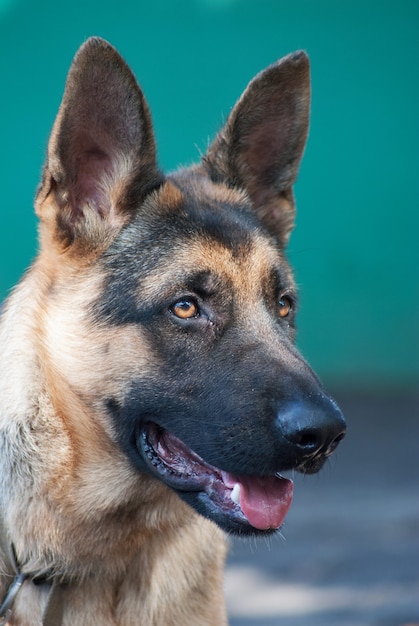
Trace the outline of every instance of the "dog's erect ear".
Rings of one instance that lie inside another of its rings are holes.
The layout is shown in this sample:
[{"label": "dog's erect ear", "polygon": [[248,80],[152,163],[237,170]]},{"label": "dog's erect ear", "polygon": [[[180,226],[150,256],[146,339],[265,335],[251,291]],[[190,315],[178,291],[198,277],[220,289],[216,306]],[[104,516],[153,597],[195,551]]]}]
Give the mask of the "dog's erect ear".
[{"label": "dog's erect ear", "polygon": [[247,191],[262,222],[284,245],[287,241],[294,224],[295,208],[292,187],[297,175],[308,132],[310,97],[309,61],[306,54],[301,51],[285,57],[263,71],[252,80],[231,113],[226,124],[203,159],[203,163],[214,181],[240,187]]},{"label": "dog's erect ear", "polygon": [[160,184],[160,175],[156,163],[156,151],[150,115],[143,95],[130,69],[112,46],[98,38],[90,38],[78,51],[69,72],[62,102],[50,138],[43,178],[36,200],[36,209],[43,222],[50,226],[53,220],[56,234],[65,246],[102,223],[102,230],[118,229],[129,220],[133,211],[148,191]]}]

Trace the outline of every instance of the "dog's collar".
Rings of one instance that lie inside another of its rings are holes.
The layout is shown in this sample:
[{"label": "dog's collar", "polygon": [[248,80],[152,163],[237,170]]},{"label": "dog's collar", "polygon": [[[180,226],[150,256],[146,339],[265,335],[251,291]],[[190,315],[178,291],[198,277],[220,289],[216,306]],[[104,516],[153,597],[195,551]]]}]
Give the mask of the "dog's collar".
[{"label": "dog's collar", "polygon": [[[48,593],[47,603],[44,610],[40,624],[42,626],[58,626],[62,625],[63,613],[62,585],[54,581],[50,583],[50,589]],[[3,601],[0,607],[0,626],[4,626],[8,623],[12,613],[14,603],[25,581],[31,578],[30,575],[22,572],[16,574],[7,591]]]},{"label": "dog's collar", "polygon": [[10,618],[15,600],[18,594],[21,589],[23,584],[28,577],[28,575],[21,572],[18,574],[16,574],[14,578],[6,592],[6,594],[0,606],[0,626],[5,626]]},{"label": "dog's collar", "polygon": [[6,565],[10,571],[13,579],[6,592],[5,596],[0,602],[0,626],[6,626],[12,613],[14,604],[18,595],[21,590],[24,583],[28,581],[36,585],[47,584],[50,586],[46,605],[42,617],[41,626],[61,626],[63,617],[63,599],[62,595],[63,585],[48,575],[48,573],[25,572],[23,567],[19,564],[13,544],[8,542],[7,535],[4,524],[0,515],[0,545],[6,561]]}]

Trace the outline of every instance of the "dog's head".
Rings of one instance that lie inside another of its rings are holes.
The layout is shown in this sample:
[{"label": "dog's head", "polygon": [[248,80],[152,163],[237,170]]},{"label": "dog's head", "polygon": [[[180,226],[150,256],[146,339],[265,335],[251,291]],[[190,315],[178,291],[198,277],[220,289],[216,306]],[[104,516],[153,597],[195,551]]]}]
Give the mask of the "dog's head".
[{"label": "dog's head", "polygon": [[165,177],[158,168],[150,116],[144,97],[128,67],[114,49],[100,39],[90,39],[79,51],[70,71],[63,100],[52,134],[36,207],[41,220],[41,252],[37,267],[44,277],[44,339],[46,372],[53,369],[55,392],[62,416],[74,411],[62,389],[70,390],[79,412],[97,423],[130,459],[136,471],[152,476],[170,487],[195,508],[227,530],[240,533],[272,532],[281,525],[292,499],[292,483],[280,474],[292,468],[306,473],[317,472],[345,434],[344,417],[293,344],[297,295],[284,249],[293,225],[294,203],[292,190],[307,135],[309,108],[309,65],[305,53],[294,53],[268,68],[252,81],[230,115],[225,126],[199,165]]}]

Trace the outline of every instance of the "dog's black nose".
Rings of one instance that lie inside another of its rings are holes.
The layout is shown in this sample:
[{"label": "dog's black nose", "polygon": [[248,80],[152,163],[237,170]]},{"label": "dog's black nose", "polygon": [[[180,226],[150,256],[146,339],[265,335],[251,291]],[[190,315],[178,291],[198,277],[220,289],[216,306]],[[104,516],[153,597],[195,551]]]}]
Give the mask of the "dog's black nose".
[{"label": "dog's black nose", "polygon": [[336,403],[323,393],[315,396],[287,402],[286,404],[281,406],[277,416],[277,424],[283,437],[293,445],[296,456],[300,462],[318,455],[325,457],[331,454],[345,435],[346,429],[345,419]]}]

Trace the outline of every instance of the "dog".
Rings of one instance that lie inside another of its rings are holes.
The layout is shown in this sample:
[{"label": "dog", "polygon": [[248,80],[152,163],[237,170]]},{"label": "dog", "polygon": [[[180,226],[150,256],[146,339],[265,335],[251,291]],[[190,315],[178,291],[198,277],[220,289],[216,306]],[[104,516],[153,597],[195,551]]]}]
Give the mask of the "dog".
[{"label": "dog", "polygon": [[40,254],[4,305],[0,334],[0,600],[3,623],[15,626],[94,626],[222,626],[227,620],[222,588],[227,535],[264,536],[278,531],[291,504],[293,483],[282,475],[288,470],[316,473],[345,435],[345,421],[339,409],[295,347],[296,287],[284,252],[294,221],[293,187],[308,133],[310,89],[309,62],[304,51],[290,54],[257,75],[248,86],[200,163],[165,176],[158,167],[149,107],[132,73],[115,48],[100,38],[91,38],[80,48],[69,71],[63,99],[50,136],[46,162],[35,203],[39,223]]}]

